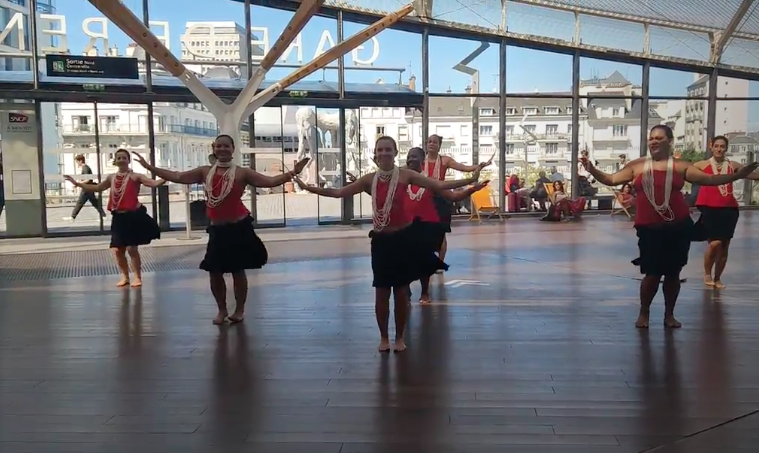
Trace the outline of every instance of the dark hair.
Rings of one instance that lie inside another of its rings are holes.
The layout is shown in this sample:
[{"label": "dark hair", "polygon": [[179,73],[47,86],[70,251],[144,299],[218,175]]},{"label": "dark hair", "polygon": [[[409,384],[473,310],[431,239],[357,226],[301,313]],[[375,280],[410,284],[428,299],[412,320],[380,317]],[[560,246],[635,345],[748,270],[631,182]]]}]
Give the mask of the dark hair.
[{"label": "dark hair", "polygon": [[630,183],[626,183],[624,184],[623,184],[620,190],[620,193],[624,193],[626,187],[630,189],[630,193],[633,193],[633,187]]},{"label": "dark hair", "polygon": [[654,130],[659,129],[663,130],[666,136],[669,140],[673,140],[674,139],[674,135],[672,130],[669,126],[663,124],[657,125],[656,125],[650,129],[652,134]]},{"label": "dark hair", "polygon": [[114,153],[114,158],[120,153],[125,153],[129,161],[131,161],[131,155],[129,151],[125,149],[121,148]]},{"label": "dark hair", "polygon": [[414,147],[410,148],[407,154],[409,154],[412,152],[421,152],[423,157],[427,156],[426,155],[426,153],[424,149],[420,147]]},{"label": "dark hair", "polygon": [[85,158],[83,154],[79,154],[75,156],[75,161],[78,162],[84,163],[85,162]]},{"label": "dark hair", "polygon": [[553,185],[555,191],[556,189],[556,184],[558,183],[562,192],[565,190],[563,182],[559,180],[557,180],[553,182]]},{"label": "dark hair", "polygon": [[436,134],[433,134],[428,137],[428,140],[432,138],[435,138],[439,144],[440,145],[442,145],[443,139],[440,135]]},{"label": "dark hair", "polygon": [[716,143],[716,141],[721,140],[725,142],[725,144],[726,148],[729,144],[729,142],[728,138],[722,135],[721,135],[714,137],[712,140],[712,144]]},{"label": "dark hair", "polygon": [[386,140],[391,142],[393,146],[393,148],[397,153],[398,149],[397,144],[395,140],[391,137],[387,136],[381,136],[376,140],[375,144],[375,148],[376,148],[380,141]]},{"label": "dark hair", "polygon": [[214,143],[215,144],[218,140],[222,138],[226,138],[230,141],[232,146],[234,147],[235,146],[235,142],[233,138],[230,135],[226,134],[220,134],[215,138]]}]

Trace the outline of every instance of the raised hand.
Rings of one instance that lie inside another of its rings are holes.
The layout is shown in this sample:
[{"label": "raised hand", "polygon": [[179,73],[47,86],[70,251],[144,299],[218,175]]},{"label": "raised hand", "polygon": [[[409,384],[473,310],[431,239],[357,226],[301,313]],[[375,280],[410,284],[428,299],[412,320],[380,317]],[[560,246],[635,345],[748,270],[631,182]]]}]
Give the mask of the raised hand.
[{"label": "raised hand", "polygon": [[149,166],[148,162],[143,158],[143,156],[136,152],[131,152],[134,156],[134,160],[135,160],[142,166],[147,169]]},{"label": "raised hand", "polygon": [[484,180],[486,181],[481,181],[473,185],[473,188],[475,192],[479,191],[488,186],[490,182],[489,180]]},{"label": "raised hand", "polygon": [[63,177],[66,181],[71,183],[75,185],[77,185],[77,181],[72,177],[68,175],[64,175]]},{"label": "raised hand", "polygon": [[293,176],[293,182],[294,182],[302,189],[304,189],[307,185],[297,176]]},{"label": "raised hand", "polygon": [[480,174],[483,167],[480,165],[472,174],[471,178],[470,179],[475,182],[479,180]]},{"label": "raised hand", "polygon": [[587,157],[581,157],[580,160],[581,165],[586,169],[584,170],[590,170],[592,166],[592,164],[589,158]]},{"label": "raised hand", "polygon": [[348,181],[352,183],[356,181],[357,181],[358,178],[355,175],[350,172],[346,172],[346,174]]},{"label": "raised hand", "polygon": [[737,172],[736,173],[739,178],[740,179],[744,179],[747,177],[756,170],[759,166],[759,162],[753,162],[749,164],[748,164],[743,167]]},{"label": "raised hand", "polygon": [[300,174],[307,166],[310,162],[310,158],[307,157],[297,162],[293,168],[293,173],[296,175]]}]

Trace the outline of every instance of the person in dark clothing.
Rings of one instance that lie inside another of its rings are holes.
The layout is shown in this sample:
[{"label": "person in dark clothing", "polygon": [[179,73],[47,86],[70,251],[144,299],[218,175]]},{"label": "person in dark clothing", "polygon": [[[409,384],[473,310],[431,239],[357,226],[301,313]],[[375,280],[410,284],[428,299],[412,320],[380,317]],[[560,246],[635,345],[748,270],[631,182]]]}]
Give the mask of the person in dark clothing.
[{"label": "person in dark clothing", "polygon": [[[81,189],[79,197],[72,212],[71,219],[74,220],[77,216],[86,202],[89,201],[92,206],[100,213],[101,217],[105,217],[106,214],[102,208],[98,199],[94,192],[87,192]],[[75,158],[76,163],[80,168],[80,174],[85,175],[92,175],[93,173],[90,167],[86,164],[84,155],[79,154]],[[84,184],[94,184],[94,180],[86,180]]]},{"label": "person in dark clothing", "polygon": [[551,179],[547,177],[545,171],[539,171],[539,178],[537,179],[535,184],[529,197],[538,202],[541,211],[547,211],[546,202],[548,198],[548,195],[544,184],[550,184],[552,183]]}]

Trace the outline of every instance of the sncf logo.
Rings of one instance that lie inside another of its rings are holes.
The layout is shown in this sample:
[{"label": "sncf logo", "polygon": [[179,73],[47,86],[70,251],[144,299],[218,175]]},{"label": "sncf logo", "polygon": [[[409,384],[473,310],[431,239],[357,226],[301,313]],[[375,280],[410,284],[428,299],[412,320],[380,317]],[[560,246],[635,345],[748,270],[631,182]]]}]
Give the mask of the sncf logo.
[{"label": "sncf logo", "polygon": [[17,113],[9,113],[9,122],[12,123],[18,124],[19,123],[27,123],[29,119],[30,118],[26,115]]}]

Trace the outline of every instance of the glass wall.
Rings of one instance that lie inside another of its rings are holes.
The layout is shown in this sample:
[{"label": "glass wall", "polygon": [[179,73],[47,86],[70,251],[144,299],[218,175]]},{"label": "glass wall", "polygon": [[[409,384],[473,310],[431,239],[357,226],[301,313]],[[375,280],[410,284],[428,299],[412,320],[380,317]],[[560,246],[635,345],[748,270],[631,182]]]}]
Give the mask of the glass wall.
[{"label": "glass wall", "polygon": [[[289,170],[301,155],[313,157],[303,179],[323,187],[341,187],[350,175],[357,177],[372,171],[374,141],[385,134],[397,140],[402,164],[409,147],[425,145],[425,132],[443,137],[442,151],[464,165],[493,159],[483,176],[491,180],[492,201],[499,204],[511,187],[501,178],[515,175],[523,188],[534,188],[541,174],[563,176],[567,182],[580,170],[571,155],[584,152],[602,169],[612,172],[625,161],[646,154],[645,133],[656,124],[672,126],[678,156],[694,161],[706,157],[709,139],[719,133],[730,138],[729,158],[742,164],[756,160],[759,149],[758,82],[722,75],[710,84],[711,75],[673,64],[667,68],[592,58],[600,54],[583,51],[565,53],[507,45],[495,36],[450,37],[431,25],[427,49],[423,49],[422,28],[408,22],[403,31],[390,27],[346,54],[341,63],[333,61],[289,87],[239,127],[241,164],[271,176]],[[37,39],[31,39],[31,17],[27,0],[15,0],[1,6],[0,83],[5,84],[6,98],[45,99],[37,104],[27,103],[24,111],[42,130],[24,146],[39,148],[41,192],[11,193],[9,172],[20,171],[15,151],[3,130],[0,152],[4,153],[3,193],[17,200],[31,197],[41,201],[46,234],[90,234],[106,232],[110,222],[98,212],[103,200],[80,199],[80,193],[62,182],[63,174],[96,181],[114,170],[110,163],[115,149],[124,148],[153,158],[158,166],[181,172],[208,163],[212,143],[219,130],[217,118],[160,62],[148,62],[143,49],[86,0],[38,0]],[[246,31],[244,1],[210,0],[202,9],[187,9],[181,0],[149,1],[149,29],[205,85],[230,103],[293,18],[293,12],[249,4],[251,29]],[[703,54],[703,44],[665,36],[664,29],[580,15],[578,32],[575,15],[567,12],[515,4],[502,27],[523,34],[542,33],[555,39],[636,51],[645,36],[653,53],[688,59]],[[362,193],[348,202],[301,193],[290,183],[280,188],[248,190],[244,196],[259,226],[313,225],[369,219],[372,200]],[[261,88],[268,87],[368,26],[338,19],[325,15],[312,18],[267,74]],[[204,220],[193,209],[203,206],[203,186],[168,185],[168,206],[152,206],[155,195],[148,190],[141,195],[150,212],[168,212],[167,228],[184,229],[188,219],[200,229]],[[49,75],[46,55],[109,56],[135,69],[111,78]],[[754,205],[759,196],[754,182],[739,182],[734,190],[743,205]],[[126,0],[121,3],[141,21],[146,18],[142,0]],[[0,212],[0,235],[11,222],[4,195]],[[93,176],[83,176],[77,157],[81,155]],[[595,184],[599,198],[611,195],[609,189]],[[40,58],[35,78],[33,55],[35,45]],[[573,111],[573,95],[579,99],[579,111]],[[618,33],[609,39],[607,31],[613,28]],[[458,172],[450,172],[449,178],[464,177]],[[607,207],[594,199],[592,207]],[[729,61],[738,62],[734,51]]]}]

